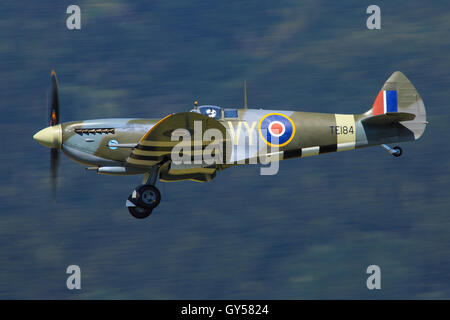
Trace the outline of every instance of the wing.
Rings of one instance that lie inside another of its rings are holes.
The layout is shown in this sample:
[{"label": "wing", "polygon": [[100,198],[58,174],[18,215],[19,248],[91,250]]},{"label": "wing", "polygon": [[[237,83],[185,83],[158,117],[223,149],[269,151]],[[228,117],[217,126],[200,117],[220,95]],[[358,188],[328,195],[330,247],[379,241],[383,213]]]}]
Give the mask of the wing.
[{"label": "wing", "polygon": [[[202,150],[214,141],[214,143],[222,144],[223,150],[227,135],[226,129],[220,122],[213,118],[208,117],[202,114],[193,112],[181,112],[183,113],[172,114],[165,117],[155,124],[141,139],[128,158],[127,161],[130,165],[142,167],[151,167],[171,161],[171,155],[172,149],[176,146],[185,146],[185,150],[189,150],[190,156],[197,156],[200,150],[194,150],[194,145],[202,145]],[[207,139],[203,136],[208,129],[216,129],[220,131],[222,139]],[[196,167],[203,167],[201,164]]]}]

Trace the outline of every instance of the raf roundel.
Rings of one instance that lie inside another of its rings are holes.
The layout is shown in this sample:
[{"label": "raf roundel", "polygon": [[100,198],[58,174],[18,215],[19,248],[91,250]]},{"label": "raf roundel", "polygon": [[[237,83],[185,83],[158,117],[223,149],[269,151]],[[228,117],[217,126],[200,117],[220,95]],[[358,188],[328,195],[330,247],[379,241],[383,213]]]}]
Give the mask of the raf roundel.
[{"label": "raf roundel", "polygon": [[259,122],[258,130],[261,137],[265,143],[271,146],[278,147],[285,146],[291,141],[295,134],[295,126],[292,120],[288,116],[278,113],[270,113],[261,118]]}]

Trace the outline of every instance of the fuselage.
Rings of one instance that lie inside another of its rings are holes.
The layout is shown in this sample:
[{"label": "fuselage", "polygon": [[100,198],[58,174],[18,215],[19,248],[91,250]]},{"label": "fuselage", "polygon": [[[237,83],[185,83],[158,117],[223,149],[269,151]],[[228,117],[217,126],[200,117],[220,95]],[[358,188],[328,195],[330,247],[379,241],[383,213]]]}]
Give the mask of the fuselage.
[{"label": "fuselage", "polygon": [[[378,126],[364,125],[361,121],[366,115],[318,113],[293,111],[250,109],[224,109],[213,106],[202,106],[196,111],[211,116],[210,109],[215,108],[214,116],[225,128],[232,144],[230,159],[232,163],[245,163],[245,160],[254,157],[263,149],[272,152],[275,147],[279,151],[282,159],[309,156],[338,151],[342,151],[386,143],[411,140],[411,134],[409,130],[397,124]],[[71,159],[85,166],[101,167],[130,166],[127,162],[130,152],[130,148],[115,147],[115,145],[137,145],[140,140],[160,119],[141,119],[120,118],[116,119],[102,119],[68,122],[61,124],[61,149]],[[128,173],[142,173],[141,169],[137,168]]]}]

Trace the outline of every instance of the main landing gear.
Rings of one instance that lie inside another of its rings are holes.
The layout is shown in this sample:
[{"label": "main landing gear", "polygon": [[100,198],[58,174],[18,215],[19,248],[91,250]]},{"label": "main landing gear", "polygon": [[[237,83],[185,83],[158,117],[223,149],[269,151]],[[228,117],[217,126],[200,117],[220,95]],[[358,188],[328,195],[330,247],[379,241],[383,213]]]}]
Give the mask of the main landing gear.
[{"label": "main landing gear", "polygon": [[380,145],[388,152],[395,157],[399,157],[401,156],[403,151],[401,150],[403,149],[398,146],[396,146],[392,148],[385,144]]},{"label": "main landing gear", "polygon": [[159,171],[159,167],[155,165],[150,172],[145,174],[143,184],[136,187],[126,201],[126,205],[129,211],[132,216],[138,219],[143,219],[148,217],[152,213],[153,209],[159,205],[161,198],[161,194],[159,190],[155,187],[156,180],[158,176]]}]

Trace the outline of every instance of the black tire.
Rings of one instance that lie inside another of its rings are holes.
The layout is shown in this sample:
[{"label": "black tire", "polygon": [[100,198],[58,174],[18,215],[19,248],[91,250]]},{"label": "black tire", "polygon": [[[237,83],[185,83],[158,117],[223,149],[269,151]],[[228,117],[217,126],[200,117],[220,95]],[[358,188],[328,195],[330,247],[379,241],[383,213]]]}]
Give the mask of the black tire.
[{"label": "black tire", "polygon": [[131,215],[136,218],[138,219],[142,219],[146,218],[151,214],[153,209],[144,208],[140,207],[128,207],[128,209]]},{"label": "black tire", "polygon": [[393,149],[397,151],[397,152],[393,154],[393,156],[398,157],[400,157],[402,154],[402,148],[398,146],[395,146]]},{"label": "black tire", "polygon": [[151,185],[143,185],[136,189],[136,194],[137,202],[138,206],[144,208],[149,209],[153,209],[159,205],[161,198],[161,194],[160,192],[155,186]]}]

